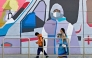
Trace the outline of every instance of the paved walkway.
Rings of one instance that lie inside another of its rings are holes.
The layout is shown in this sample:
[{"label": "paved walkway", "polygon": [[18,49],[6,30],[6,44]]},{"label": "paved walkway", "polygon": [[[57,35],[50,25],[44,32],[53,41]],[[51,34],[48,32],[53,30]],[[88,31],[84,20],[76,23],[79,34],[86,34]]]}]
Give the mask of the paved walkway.
[{"label": "paved walkway", "polygon": [[[4,55],[4,58],[28,58],[28,55]],[[71,56],[69,57],[67,58],[82,58],[84,57],[82,56]],[[53,55],[55,56],[49,56],[49,58],[57,58],[57,56]],[[85,56],[84,58],[92,58],[92,56]],[[35,55],[33,56],[30,55],[30,58],[35,58]],[[40,58],[43,58],[41,55]],[[2,58],[1,54],[0,57],[1,58]],[[44,58],[45,58],[45,57],[44,56]]]}]

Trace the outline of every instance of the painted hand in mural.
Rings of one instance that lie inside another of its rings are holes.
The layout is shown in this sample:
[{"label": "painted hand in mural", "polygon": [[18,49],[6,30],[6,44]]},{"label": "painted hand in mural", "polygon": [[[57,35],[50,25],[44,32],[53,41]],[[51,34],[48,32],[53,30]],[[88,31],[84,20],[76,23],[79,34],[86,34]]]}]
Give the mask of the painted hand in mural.
[{"label": "painted hand in mural", "polygon": [[13,16],[18,9],[19,5],[18,7],[18,1],[16,0],[6,0],[6,1],[3,6],[2,8],[4,9],[0,20],[0,27],[1,27]]},{"label": "painted hand in mural", "polygon": [[[21,16],[23,14],[22,12],[24,11],[24,9],[26,9],[26,8],[30,2],[25,2],[22,7],[18,11],[12,18],[9,19],[7,22],[6,21],[4,25],[1,25],[1,27],[0,27],[0,36],[5,36],[7,34],[8,30],[18,20],[19,20],[18,18],[19,18],[19,15]],[[0,21],[1,22],[3,21],[4,22],[3,20]],[[20,25],[17,23],[16,24]],[[24,14],[25,16],[26,14]],[[14,34],[13,32],[12,34]],[[5,31],[3,32],[3,31]],[[21,13],[22,13],[22,14]],[[21,14],[21,15],[20,14]],[[10,32],[11,32],[11,31]],[[11,33],[10,33],[11,34]]]}]

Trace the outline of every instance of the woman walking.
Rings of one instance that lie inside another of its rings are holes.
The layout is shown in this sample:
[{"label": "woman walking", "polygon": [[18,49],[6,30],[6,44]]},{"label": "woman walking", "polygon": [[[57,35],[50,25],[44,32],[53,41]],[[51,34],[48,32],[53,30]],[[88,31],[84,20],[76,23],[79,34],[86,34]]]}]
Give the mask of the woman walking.
[{"label": "woman walking", "polygon": [[59,43],[58,52],[58,58],[67,58],[66,54],[67,56],[69,54],[68,41],[67,36],[65,32],[65,29],[63,28],[61,28],[60,32],[57,37],[59,38],[59,40],[58,45]]}]

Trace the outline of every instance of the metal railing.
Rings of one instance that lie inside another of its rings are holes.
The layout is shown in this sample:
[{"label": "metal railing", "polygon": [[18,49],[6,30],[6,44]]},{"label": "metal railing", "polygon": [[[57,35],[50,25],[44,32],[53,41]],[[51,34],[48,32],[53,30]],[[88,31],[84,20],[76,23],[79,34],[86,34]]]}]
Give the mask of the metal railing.
[{"label": "metal railing", "polygon": [[[85,48],[92,48],[92,47],[85,47],[85,42],[84,44],[85,38],[83,41],[83,46],[81,47],[78,46],[74,46],[70,47],[70,43],[68,39],[68,45],[69,49],[71,48],[83,48],[83,54],[80,55],[84,57],[82,58],[85,58],[85,55],[88,55],[86,54],[85,53]],[[38,48],[36,47],[30,47],[30,39],[27,40],[29,40],[28,43],[28,47],[21,47],[24,48],[28,48],[28,55],[27,53],[28,57],[29,58],[30,58],[31,54],[30,53],[30,48]],[[4,58],[5,54],[4,53],[4,48],[6,48],[4,45],[4,43],[6,39],[4,38],[2,41],[3,44],[2,49],[2,58]],[[71,56],[81,56],[77,54],[75,54],[77,55],[73,54],[74,55],[70,54],[70,50],[69,50],[69,54],[68,56],[67,54],[68,58],[71,58]],[[49,47],[44,47],[43,45],[43,52],[42,57],[44,58],[44,48],[53,48],[53,46]],[[22,48],[20,47],[10,47],[13,48]],[[59,56],[57,55],[51,55],[52,56]],[[87,54],[89,55],[87,56],[91,56],[91,54]],[[12,40],[14,39],[10,38],[8,39],[12,39]],[[66,56],[66,55],[62,55],[62,56]],[[56,48],[58,48],[57,46]],[[18,37],[18,39],[19,39],[19,38]],[[46,39],[46,38],[45,37],[45,39]],[[43,42],[44,42],[44,41],[43,40]],[[44,43],[43,44],[44,46]],[[9,55],[10,55],[10,54],[9,53]],[[21,55],[22,55],[22,54],[21,53]],[[32,56],[33,56],[33,55],[32,54]],[[49,56],[50,56],[50,55],[49,55]]]}]

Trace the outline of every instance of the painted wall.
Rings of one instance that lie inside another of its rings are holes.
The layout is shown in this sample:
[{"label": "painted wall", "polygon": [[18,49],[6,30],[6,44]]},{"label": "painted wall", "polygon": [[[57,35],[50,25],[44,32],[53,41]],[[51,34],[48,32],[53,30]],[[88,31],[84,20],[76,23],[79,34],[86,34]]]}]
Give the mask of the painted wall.
[{"label": "painted wall", "polygon": [[[46,52],[49,54],[54,54],[58,52],[56,47],[59,45],[57,44],[55,44],[54,38],[56,38],[56,34],[59,32],[60,28],[65,28],[67,35],[70,41],[70,46],[74,47],[78,47],[76,48],[70,48],[70,54],[82,54],[83,52],[83,48],[80,47],[83,47],[83,39],[85,44],[84,45],[85,47],[89,47],[92,46],[92,41],[88,42],[87,40],[89,37],[91,41],[92,35],[92,31],[91,33],[92,27],[92,22],[91,18],[92,12],[91,14],[92,9],[91,8],[92,0],[68,0],[70,1],[62,0],[42,0],[44,1],[36,0],[28,0],[26,1],[24,0],[20,2],[19,0],[5,0],[1,3],[0,4],[0,37],[0,47],[1,45],[0,52],[1,55],[2,51],[2,39],[5,39],[5,46],[7,46],[8,47],[3,50],[5,50],[4,53],[7,54],[27,54],[28,52],[28,48],[23,48],[24,47],[28,47],[28,39],[30,39],[30,53],[32,54],[36,54],[37,48],[33,48],[38,46],[34,43],[37,41],[37,37],[35,37],[34,33],[37,32],[42,33],[43,37],[49,39],[46,39],[47,44],[46,47],[48,47],[52,46],[54,48],[45,48]],[[56,19],[58,18],[53,17],[53,12],[55,9],[59,9],[60,10],[62,15],[58,21]],[[91,48],[85,48],[85,54],[92,54],[92,52],[90,52]],[[15,6],[11,6],[13,2],[14,5],[15,3]],[[9,15],[9,19],[7,19],[8,17],[8,13]],[[11,13],[8,11],[11,10]],[[12,48],[12,47],[16,47],[16,48]],[[17,48],[19,47],[21,47],[21,48]],[[7,2],[6,4],[4,3]],[[12,13],[13,15],[10,14]],[[53,39],[50,39],[51,38]],[[12,52],[9,52],[10,51]]]}]

